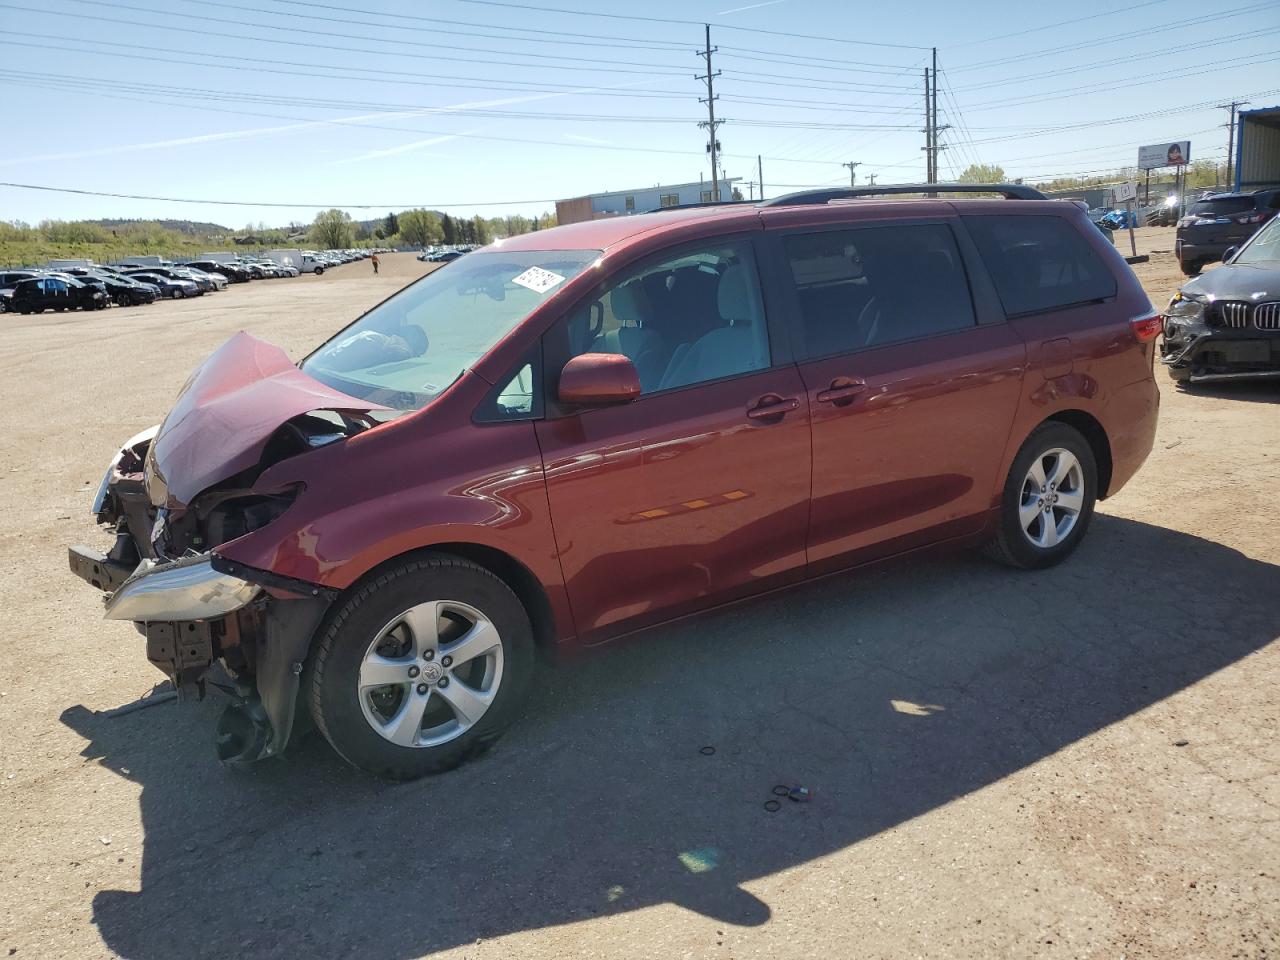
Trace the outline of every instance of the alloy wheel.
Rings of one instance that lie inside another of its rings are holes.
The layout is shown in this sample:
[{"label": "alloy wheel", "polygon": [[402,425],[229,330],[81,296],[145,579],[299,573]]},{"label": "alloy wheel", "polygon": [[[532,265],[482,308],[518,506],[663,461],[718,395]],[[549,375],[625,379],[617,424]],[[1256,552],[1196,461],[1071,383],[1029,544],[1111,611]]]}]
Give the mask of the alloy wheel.
[{"label": "alloy wheel", "polygon": [[1063,448],[1052,448],[1033,460],[1022,487],[1019,509],[1019,524],[1028,541],[1037,548],[1048,549],[1059,544],[1069,537],[1075,527],[1085,503],[1084,472],[1076,455]]},{"label": "alloy wheel", "polygon": [[369,645],[360,666],[357,692],[364,718],[380,736],[402,747],[436,747],[456,739],[477,723],[492,704],[502,681],[504,660],[502,641],[496,626],[483,613],[470,605],[453,600],[436,600],[414,605],[382,628]]}]

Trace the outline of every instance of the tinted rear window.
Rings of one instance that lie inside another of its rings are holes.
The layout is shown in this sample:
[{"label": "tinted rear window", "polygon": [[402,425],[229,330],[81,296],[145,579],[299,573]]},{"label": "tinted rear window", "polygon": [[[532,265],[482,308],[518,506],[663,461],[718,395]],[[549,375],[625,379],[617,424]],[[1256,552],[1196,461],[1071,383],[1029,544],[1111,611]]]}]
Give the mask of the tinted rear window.
[{"label": "tinted rear window", "polygon": [[1255,208],[1255,200],[1251,197],[1231,197],[1211,200],[1204,200],[1193,203],[1188,210],[1188,215],[1215,216],[1226,216],[1251,211]]},{"label": "tinted rear window", "polygon": [[797,296],[802,341],[797,350],[805,360],[975,327],[976,321],[965,271],[950,228],[940,223],[867,227],[786,237],[786,249]]},{"label": "tinted rear window", "polygon": [[972,234],[996,287],[1007,314],[1018,315],[1047,311],[1114,296],[1117,290],[1114,276],[1088,242],[1067,219],[1055,216],[994,216],[966,215],[963,219]]}]

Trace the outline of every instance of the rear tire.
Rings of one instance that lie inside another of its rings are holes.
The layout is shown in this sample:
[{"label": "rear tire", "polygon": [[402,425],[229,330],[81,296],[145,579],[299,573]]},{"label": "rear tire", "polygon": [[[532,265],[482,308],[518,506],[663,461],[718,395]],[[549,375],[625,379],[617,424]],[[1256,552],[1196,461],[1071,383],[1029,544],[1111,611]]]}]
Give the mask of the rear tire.
[{"label": "rear tire", "polygon": [[1021,569],[1043,569],[1061,563],[1075,550],[1088,528],[1097,498],[1097,467],[1091,446],[1077,430],[1061,422],[1049,421],[1035,428],[1014,459],[1002,494],[996,535],[985,550],[989,556],[1007,565]]},{"label": "rear tire", "polygon": [[443,554],[423,554],[371,577],[338,606],[321,631],[311,657],[309,700],[314,723],[346,761],[384,779],[408,780],[450,769],[485,751],[516,718],[534,664],[534,640],[527,612],[510,588],[492,573],[463,559]]}]

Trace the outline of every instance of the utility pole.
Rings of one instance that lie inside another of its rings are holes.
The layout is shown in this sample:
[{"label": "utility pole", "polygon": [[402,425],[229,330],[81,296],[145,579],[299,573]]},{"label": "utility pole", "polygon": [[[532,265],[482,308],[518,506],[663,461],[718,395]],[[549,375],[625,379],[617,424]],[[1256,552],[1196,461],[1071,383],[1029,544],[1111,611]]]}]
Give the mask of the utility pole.
[{"label": "utility pole", "polygon": [[872,172],[869,176],[869,186],[874,187],[876,179],[877,174]]},{"label": "utility pole", "polygon": [[762,173],[762,168],[761,155],[758,154],[757,160],[758,166],[758,180],[757,180],[760,190],[760,199],[764,201],[764,187]]},{"label": "utility pole", "polygon": [[939,81],[937,62],[937,47],[932,47],[932,96],[930,108],[932,136],[932,175],[929,183],[937,183],[939,179],[939,133],[937,107],[937,101]]},{"label": "utility pole", "polygon": [[841,164],[848,168],[850,172],[850,183],[852,189],[856,184],[856,168],[861,165],[861,162],[848,162]]},{"label": "utility pole", "polygon": [[931,87],[930,70],[926,66],[924,73],[925,126],[923,131],[926,138],[926,144],[922,149],[926,155],[926,183],[934,183],[933,146],[933,134],[930,91]]},{"label": "utility pole", "polygon": [[718,99],[714,92],[713,84],[714,78],[721,75],[712,69],[712,54],[718,50],[711,45],[709,24],[705,24],[706,48],[697,54],[705,58],[706,74],[694,78],[705,81],[707,90],[706,98],[699,98],[699,102],[708,104],[708,120],[699,123],[699,127],[707,129],[709,136],[707,151],[710,156],[712,176],[712,184],[711,199],[716,202],[720,199],[719,191],[718,156],[720,149],[716,131],[718,127],[723,121],[716,121],[714,113],[714,102]]},{"label": "utility pole", "polygon": [[1247,105],[1250,101],[1233,101],[1228,104],[1218,105],[1222,109],[1230,110],[1230,121],[1228,125],[1229,133],[1227,149],[1226,184],[1228,190],[1234,190],[1233,167],[1233,157],[1235,146],[1235,132],[1237,111],[1240,106]]}]

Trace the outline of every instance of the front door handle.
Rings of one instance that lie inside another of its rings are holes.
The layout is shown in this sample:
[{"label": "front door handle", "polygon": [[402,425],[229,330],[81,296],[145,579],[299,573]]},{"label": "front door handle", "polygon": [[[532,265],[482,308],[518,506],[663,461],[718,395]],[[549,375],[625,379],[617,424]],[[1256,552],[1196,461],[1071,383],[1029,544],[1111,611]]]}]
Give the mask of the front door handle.
[{"label": "front door handle", "polygon": [[838,377],[832,381],[828,388],[817,393],[815,398],[818,402],[831,403],[837,406],[842,406],[848,404],[859,394],[866,390],[867,386],[864,380],[858,378]]},{"label": "front door handle", "polygon": [[797,397],[785,398],[771,394],[758,399],[755,404],[746,411],[748,417],[752,419],[762,419],[766,420],[779,419],[787,413],[799,409],[800,403]]}]

